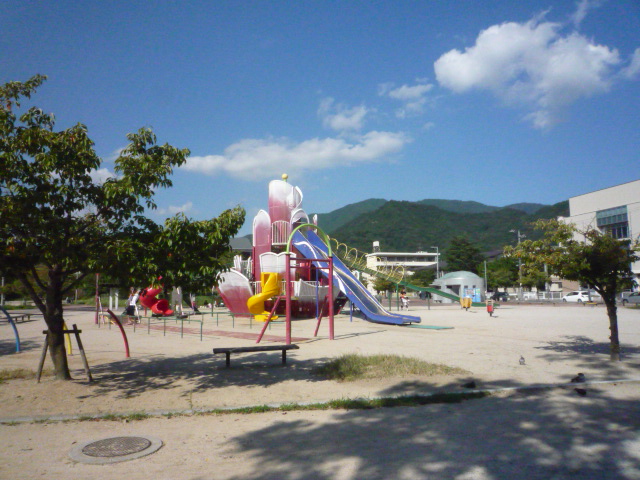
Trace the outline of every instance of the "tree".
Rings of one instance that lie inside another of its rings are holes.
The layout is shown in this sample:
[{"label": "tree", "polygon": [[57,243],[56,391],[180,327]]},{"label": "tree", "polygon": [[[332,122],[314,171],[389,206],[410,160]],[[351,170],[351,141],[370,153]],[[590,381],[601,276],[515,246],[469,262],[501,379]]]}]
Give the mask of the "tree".
[{"label": "tree", "polygon": [[[145,208],[156,209],[153,199],[156,189],[172,187],[170,176],[174,168],[184,163],[190,151],[165,144],[158,146],[154,132],[145,128],[127,136],[129,143],[115,161],[115,175],[102,183],[91,177],[103,163],[95,152],[85,125],[78,124],[56,132],[54,116],[34,107],[22,111],[21,102],[32,95],[47,77],[37,75],[25,82],[10,82],[0,87],[0,270],[18,279],[43,315],[49,331],[48,344],[57,379],[70,379],[63,337],[63,298],[88,275],[99,272],[127,281],[129,285],[146,284],[166,269],[165,275],[173,282],[208,278],[210,285],[223,266],[210,260],[228,247],[228,240],[244,222],[244,211],[239,208],[223,213],[218,220],[191,222],[182,215],[169,219],[163,228],[144,216]],[[180,252],[180,258],[168,261],[166,248],[175,246]],[[195,247],[198,255],[185,255],[190,247]]]},{"label": "tree", "polygon": [[423,269],[417,271],[410,276],[406,278],[407,282],[415,286],[428,287],[432,284],[435,279],[435,272],[430,269]]},{"label": "tree", "polygon": [[518,264],[512,259],[503,256],[487,264],[487,274],[488,288],[493,289],[501,287],[506,288],[514,286],[518,281]]},{"label": "tree", "polygon": [[523,260],[525,272],[540,271],[547,265],[550,273],[569,280],[577,281],[594,289],[600,294],[606,306],[610,332],[610,359],[620,361],[620,348],[617,318],[616,296],[621,290],[630,286],[632,277],[631,264],[640,259],[636,253],[639,249],[638,241],[632,245],[629,240],[619,240],[590,226],[582,231],[573,224],[568,224],[554,220],[541,220],[534,223],[535,228],[543,231],[543,238],[535,241],[529,240],[522,242],[516,247],[507,247],[504,253]]},{"label": "tree", "polygon": [[396,284],[380,276],[376,276],[372,285],[374,290],[379,293],[382,292],[391,292],[396,290]]},{"label": "tree", "polygon": [[469,271],[474,273],[478,273],[478,267],[485,260],[479,249],[465,236],[456,236],[451,241],[450,245],[443,256],[447,264],[447,271],[451,272],[458,271]]}]

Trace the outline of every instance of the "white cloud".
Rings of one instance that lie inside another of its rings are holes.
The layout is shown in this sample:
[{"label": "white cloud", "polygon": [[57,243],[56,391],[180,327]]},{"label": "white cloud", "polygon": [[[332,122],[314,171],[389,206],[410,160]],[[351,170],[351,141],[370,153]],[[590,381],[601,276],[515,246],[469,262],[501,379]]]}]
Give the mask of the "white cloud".
[{"label": "white cloud", "polygon": [[576,5],[576,10],[571,17],[571,21],[576,29],[579,28],[582,22],[586,17],[589,11],[600,7],[603,3],[599,0],[580,0]]},{"label": "white cloud", "polygon": [[170,206],[166,208],[161,208],[157,209],[155,213],[162,216],[168,215],[172,216],[178,213],[186,213],[193,209],[193,203],[190,201],[181,206]]},{"label": "white cloud", "polygon": [[284,171],[290,174],[327,169],[337,167],[346,167],[361,163],[379,161],[388,156],[399,152],[411,139],[402,133],[372,131],[357,137],[351,141],[341,138],[312,139],[297,143],[284,139],[245,139],[227,147],[223,155],[214,155],[189,157],[182,168],[189,171],[210,175],[225,173],[234,177],[250,180],[260,180],[280,175]]},{"label": "white cloud", "polygon": [[325,98],[320,103],[318,110],[318,114],[322,119],[324,126],[338,132],[351,131],[358,131],[363,128],[365,116],[370,112],[364,105],[349,108],[344,105],[335,103],[333,98]]},{"label": "white cloud", "polygon": [[112,178],[116,178],[116,175],[105,168],[100,169],[91,171],[90,176],[95,183],[99,184],[103,184],[107,179]]},{"label": "white cloud", "polygon": [[410,115],[422,114],[427,100],[427,93],[432,90],[433,85],[427,83],[423,78],[419,82],[423,82],[412,86],[406,84],[394,89],[391,83],[380,84],[378,87],[378,94],[381,96],[387,96],[392,99],[397,100],[403,103],[403,107],[396,111],[397,118],[405,118]]},{"label": "white cloud", "polygon": [[637,48],[632,55],[629,65],[621,71],[622,77],[629,80],[633,80],[640,77],[640,48]]},{"label": "white cloud", "polygon": [[561,37],[559,24],[532,20],[524,24],[511,22],[493,26],[479,33],[475,45],[462,52],[455,49],[444,54],[434,64],[437,80],[443,86],[457,93],[462,93],[475,89],[491,90],[495,95],[510,104],[523,104],[531,111],[527,116],[537,128],[548,127],[557,121],[562,109],[581,98],[608,91],[614,79],[614,68],[621,62],[617,50],[596,44],[577,32]]},{"label": "white cloud", "polygon": [[402,85],[401,87],[394,89],[388,92],[389,97],[403,101],[414,101],[418,100],[423,99],[425,94],[430,91],[434,87],[430,84],[419,84],[412,86],[406,85]]}]

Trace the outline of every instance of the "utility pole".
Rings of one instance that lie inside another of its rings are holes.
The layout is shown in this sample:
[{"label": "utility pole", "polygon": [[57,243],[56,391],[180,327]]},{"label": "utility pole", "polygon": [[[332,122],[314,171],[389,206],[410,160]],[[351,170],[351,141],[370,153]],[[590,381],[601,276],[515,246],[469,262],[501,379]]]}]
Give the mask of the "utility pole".
[{"label": "utility pole", "polygon": [[[519,284],[518,301],[522,301],[522,265],[522,261],[520,257],[518,260],[518,276]],[[509,233],[516,233],[517,235],[517,240],[518,246],[521,242],[521,238],[526,238],[526,235],[522,234],[521,234],[520,230],[515,230],[511,229]]]},{"label": "utility pole", "polygon": [[435,248],[436,250],[436,266],[437,270],[436,275],[436,279],[440,278],[439,277],[439,250],[438,246],[433,246],[430,248]]}]

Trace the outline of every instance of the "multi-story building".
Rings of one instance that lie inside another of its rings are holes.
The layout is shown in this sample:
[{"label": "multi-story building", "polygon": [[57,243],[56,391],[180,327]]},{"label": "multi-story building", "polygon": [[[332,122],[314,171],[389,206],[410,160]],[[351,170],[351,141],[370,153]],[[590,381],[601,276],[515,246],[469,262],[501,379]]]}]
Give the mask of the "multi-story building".
[{"label": "multi-story building", "polygon": [[[570,216],[563,220],[573,223],[580,229],[591,227],[597,227],[600,231],[609,233],[616,238],[637,241],[640,237],[640,179],[623,184],[570,198],[569,200]],[[640,262],[634,262],[631,267],[636,279],[636,284],[640,279]]]}]

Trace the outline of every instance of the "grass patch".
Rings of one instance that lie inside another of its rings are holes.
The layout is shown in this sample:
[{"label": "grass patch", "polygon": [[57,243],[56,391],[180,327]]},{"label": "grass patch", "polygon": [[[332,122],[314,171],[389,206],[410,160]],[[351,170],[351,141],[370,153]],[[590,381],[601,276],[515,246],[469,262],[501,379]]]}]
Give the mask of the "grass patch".
[{"label": "grass patch", "polygon": [[[276,412],[311,411],[342,410],[370,410],[383,408],[406,407],[415,407],[436,404],[449,403],[460,403],[468,400],[479,399],[490,396],[490,392],[461,392],[459,393],[440,393],[429,395],[416,395],[395,397],[343,399],[332,400],[324,403],[302,404],[293,403],[276,406],[262,405],[257,406],[226,409],[217,409],[195,412],[173,412],[160,415],[168,419],[197,415],[205,416],[214,415],[248,414]],[[106,421],[138,421],[152,418],[154,415],[141,412],[129,414],[108,414],[94,417],[82,416],[74,420],[56,420],[48,419],[34,420],[33,423],[39,424],[80,422],[89,421],[93,422]],[[10,426],[18,425],[23,422],[2,422],[1,425]]]},{"label": "grass patch", "polygon": [[[9,380],[24,379],[28,380],[36,378],[37,374],[36,372],[28,369],[18,368],[20,369],[4,369],[0,370],[0,383],[3,383]],[[41,376],[51,376],[54,374],[53,370],[49,368],[44,368]]]},{"label": "grass patch", "polygon": [[430,363],[416,358],[396,355],[371,355],[367,356],[356,354],[345,354],[316,369],[314,373],[329,379],[341,382],[355,381],[362,379],[374,379],[414,375],[423,376],[468,374],[469,372],[456,367]]}]

